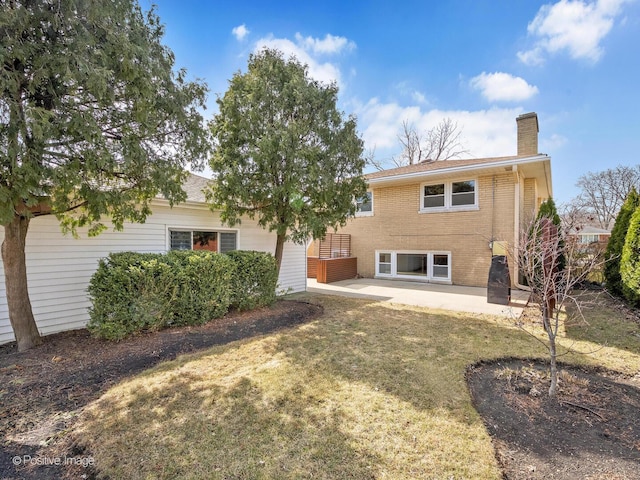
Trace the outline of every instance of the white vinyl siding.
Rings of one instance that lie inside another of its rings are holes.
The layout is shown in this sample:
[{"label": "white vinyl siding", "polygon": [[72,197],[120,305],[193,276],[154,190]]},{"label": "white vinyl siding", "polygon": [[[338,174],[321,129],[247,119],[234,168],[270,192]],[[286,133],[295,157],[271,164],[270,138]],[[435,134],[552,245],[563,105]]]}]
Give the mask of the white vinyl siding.
[{"label": "white vinyl siding", "polygon": [[[99,259],[106,257],[110,252],[131,251],[164,253],[170,249],[168,234],[169,229],[174,227],[187,231],[207,231],[214,230],[222,233],[225,229],[218,216],[203,206],[177,206],[172,209],[163,205],[153,205],[153,213],[144,224],[125,224],[123,231],[115,232],[111,228],[96,237],[88,237],[85,230],[80,230],[78,240],[69,235],[62,235],[57,220],[52,216],[34,218],[31,222],[27,238],[26,252],[29,292],[34,314],[40,333],[45,335],[84,327],[87,323],[89,302],[86,291],[91,277],[97,267]],[[304,246],[286,243],[279,279],[279,291],[297,292],[306,290],[306,251]],[[235,236],[237,249],[265,251],[274,254],[276,241],[275,235],[259,227],[255,221],[244,219]],[[8,317],[2,262],[0,260],[0,344],[15,340]],[[221,236],[220,242],[228,246],[232,238]],[[0,243],[3,238],[4,230],[0,228]]]}]

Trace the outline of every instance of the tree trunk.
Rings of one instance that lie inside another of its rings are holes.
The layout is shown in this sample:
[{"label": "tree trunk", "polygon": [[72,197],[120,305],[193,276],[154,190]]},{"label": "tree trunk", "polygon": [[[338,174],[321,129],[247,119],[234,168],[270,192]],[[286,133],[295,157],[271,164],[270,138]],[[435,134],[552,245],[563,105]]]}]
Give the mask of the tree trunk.
[{"label": "tree trunk", "polygon": [[275,253],[275,257],[277,265],[277,270],[278,276],[280,271],[283,256],[283,252],[285,240],[285,235],[282,235],[278,234],[277,237]]},{"label": "tree trunk", "polygon": [[6,294],[10,321],[17,341],[18,351],[24,351],[42,343],[32,311],[31,304],[28,292],[25,250],[25,242],[30,219],[16,215],[10,223],[4,225],[5,234],[1,249],[4,268]]},{"label": "tree trunk", "polygon": [[550,379],[551,381],[549,391],[549,395],[551,398],[555,398],[557,394],[557,383],[558,379],[556,355],[556,350],[555,339],[550,342],[549,351],[550,349]]},{"label": "tree trunk", "polygon": [[556,335],[551,326],[548,307],[544,306],[543,309],[543,321],[544,327],[548,335],[549,341],[550,365],[550,378],[549,397],[555,398],[557,393],[557,380],[558,376],[557,371],[557,353],[555,339],[556,339]]}]

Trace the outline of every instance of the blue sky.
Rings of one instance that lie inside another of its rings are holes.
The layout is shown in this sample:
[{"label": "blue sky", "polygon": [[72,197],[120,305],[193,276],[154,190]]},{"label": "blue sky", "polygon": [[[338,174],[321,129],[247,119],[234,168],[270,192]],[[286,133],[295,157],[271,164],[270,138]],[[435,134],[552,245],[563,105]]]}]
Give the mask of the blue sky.
[{"label": "blue sky", "polygon": [[[206,115],[209,119],[217,110],[215,99],[226,91],[230,77],[237,71],[245,71],[249,54],[265,46],[276,48],[308,64],[311,75],[320,80],[338,82],[340,110],[357,116],[359,129],[368,149],[375,148],[376,159],[385,162],[399,152],[398,134],[405,119],[422,131],[434,126],[444,118],[453,118],[461,129],[464,145],[473,158],[516,154],[516,115],[532,111],[538,113],[540,128],[539,150],[552,156],[554,195],[559,203],[567,202],[578,193],[575,183],[582,174],[620,165],[640,164],[640,2],[636,0],[586,0],[543,2],[530,0],[380,1],[239,1],[155,0],[157,12],[166,27],[165,42],[176,54],[176,66],[186,68],[190,77],[204,79],[211,89]],[[151,2],[143,1],[143,8],[148,9]]]}]

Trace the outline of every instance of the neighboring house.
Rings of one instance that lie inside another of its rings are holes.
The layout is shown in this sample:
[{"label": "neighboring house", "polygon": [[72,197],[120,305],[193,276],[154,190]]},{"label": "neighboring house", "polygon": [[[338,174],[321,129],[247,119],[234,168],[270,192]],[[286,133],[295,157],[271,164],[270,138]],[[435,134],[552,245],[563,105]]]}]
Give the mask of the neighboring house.
[{"label": "neighboring house", "polygon": [[611,231],[604,229],[587,225],[569,231],[568,238],[573,239],[582,245],[590,245],[596,243],[606,247],[611,235]]},{"label": "neighboring house", "polygon": [[[153,200],[152,213],[144,224],[126,223],[123,231],[108,230],[96,237],[88,237],[85,230],[81,230],[79,239],[61,233],[58,221],[51,215],[34,218],[31,222],[27,237],[26,252],[29,292],[34,314],[40,333],[44,335],[84,327],[89,319],[88,312],[89,302],[86,291],[91,277],[98,265],[98,260],[112,252],[125,251],[152,252],[165,252],[172,249],[204,249],[222,252],[237,249],[275,252],[276,236],[258,226],[256,221],[245,219],[236,228],[223,227],[219,215],[208,210],[202,190],[209,180],[191,174],[184,187],[189,200],[171,208],[165,199]],[[279,288],[296,292],[306,290],[306,246],[286,243],[279,279]],[[2,264],[0,259],[0,344],[15,340],[8,316]],[[0,228],[0,242],[4,233]]]},{"label": "neighboring house", "polygon": [[[358,204],[358,214],[337,232],[351,235],[351,255],[357,258],[357,273],[364,277],[404,279],[473,286],[486,286],[492,254],[512,252],[519,236],[520,228],[532,219],[542,201],[552,196],[551,158],[538,152],[538,118],[534,112],[517,117],[518,155],[507,157],[427,162],[366,174],[370,192]],[[511,278],[515,282],[518,278],[514,262],[510,260]]]}]

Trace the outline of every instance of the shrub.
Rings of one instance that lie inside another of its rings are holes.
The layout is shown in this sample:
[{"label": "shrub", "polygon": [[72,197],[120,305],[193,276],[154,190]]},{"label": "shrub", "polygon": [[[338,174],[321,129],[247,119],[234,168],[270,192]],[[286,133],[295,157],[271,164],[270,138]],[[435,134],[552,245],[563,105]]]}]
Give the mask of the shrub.
[{"label": "shrub", "polygon": [[[558,229],[558,233],[562,238],[561,221],[553,198],[549,198],[541,204],[536,218],[538,221],[544,218],[548,218]],[[565,243],[563,239],[558,242],[558,250],[557,267],[560,271],[564,270],[566,263],[566,259],[564,254],[565,248]]]},{"label": "shrub", "polygon": [[232,306],[240,310],[246,310],[273,304],[276,299],[276,289],[278,277],[276,260],[271,254],[254,251],[231,251],[226,254],[235,263],[232,285],[233,295]]},{"label": "shrub", "polygon": [[637,207],[631,217],[622,252],[620,264],[620,272],[622,283],[623,294],[628,301],[635,306],[640,306],[640,207]]},{"label": "shrub", "polygon": [[111,340],[118,340],[136,332],[147,329],[152,330],[174,325],[187,325],[200,324],[222,316],[227,312],[233,295],[232,285],[234,263],[229,257],[209,252],[189,251],[157,254],[127,252],[110,254],[107,259],[102,259],[90,282],[88,291],[91,301],[89,329],[94,335]]},{"label": "shrub", "polygon": [[158,309],[157,299],[152,298],[153,286],[149,283],[158,272],[152,272],[153,269],[160,270],[159,260],[161,256],[157,254],[140,254],[128,252],[110,254],[108,258],[100,260],[98,268],[91,279],[88,290],[93,306],[89,309],[90,319],[88,327],[94,335],[113,340],[118,340],[132,333],[150,327],[155,321],[155,315]]},{"label": "shrub", "polygon": [[607,289],[613,294],[620,296],[623,294],[623,286],[620,269],[621,267],[621,258],[624,245],[631,218],[635,210],[640,204],[640,198],[636,192],[635,188],[632,188],[625,200],[616,218],[605,253],[605,262],[604,275]]}]

